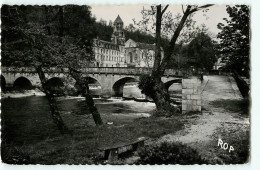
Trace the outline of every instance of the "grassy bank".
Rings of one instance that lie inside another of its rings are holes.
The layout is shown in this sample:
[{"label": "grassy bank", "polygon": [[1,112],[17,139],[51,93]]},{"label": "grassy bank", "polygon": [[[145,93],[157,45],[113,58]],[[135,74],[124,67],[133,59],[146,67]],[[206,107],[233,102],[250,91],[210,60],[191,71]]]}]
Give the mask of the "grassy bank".
[{"label": "grassy bank", "polygon": [[238,99],[228,100],[217,100],[209,103],[214,107],[219,108],[223,108],[226,112],[235,113],[243,117],[249,117],[250,109],[250,101],[247,97],[246,99],[241,99],[243,100]]},{"label": "grassy bank", "polygon": [[[237,121],[227,120],[227,122],[222,122],[221,127],[217,128],[212,137],[215,142],[206,147],[212,148],[209,153],[211,155],[216,155],[210,160],[212,164],[243,164],[248,162],[250,158],[250,124],[243,122],[243,120],[250,118],[250,103],[249,99],[243,99],[241,100],[220,100],[209,103],[214,107],[223,109],[224,113],[232,115],[236,119],[242,121],[241,122]],[[228,149],[224,149],[217,145],[219,140],[220,139],[229,146]],[[234,151],[229,151],[231,145],[234,149]]]},{"label": "grassy bank", "polygon": [[17,112],[16,115],[18,119],[6,120],[9,117],[4,117],[5,121],[2,125],[7,130],[2,137],[2,156],[3,162],[6,162],[5,158],[7,158],[8,163],[24,163],[16,160],[19,156],[29,160],[28,163],[39,164],[88,164],[96,162],[98,154],[97,148],[107,146],[129,142],[139,137],[144,136],[152,138],[157,138],[166,134],[180,130],[183,126],[184,122],[176,118],[156,118],[152,116],[147,118],[139,118],[125,114],[119,114],[115,115],[107,114],[102,114],[103,120],[105,122],[113,122],[113,125],[106,125],[99,127],[95,126],[91,115],[79,115],[69,112],[62,113],[62,117],[73,133],[72,135],[60,135],[48,114],[42,115],[27,115]]}]

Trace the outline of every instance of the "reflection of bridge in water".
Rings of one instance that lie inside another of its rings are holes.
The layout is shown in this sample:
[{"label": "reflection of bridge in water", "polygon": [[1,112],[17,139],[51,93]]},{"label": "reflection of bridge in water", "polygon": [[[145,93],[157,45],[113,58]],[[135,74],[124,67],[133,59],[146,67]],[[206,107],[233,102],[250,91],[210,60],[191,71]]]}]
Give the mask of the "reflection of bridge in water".
[{"label": "reflection of bridge in water", "polygon": [[[90,82],[98,83],[101,87],[101,97],[109,97],[113,96],[122,97],[123,95],[123,89],[126,82],[133,81],[139,82],[139,76],[143,74],[150,74],[152,69],[146,68],[137,68],[115,67],[97,67],[95,68],[87,68],[81,69],[82,75],[87,78],[88,78]],[[182,106],[183,110],[193,110],[191,111],[201,110],[201,99],[200,90],[201,82],[198,78],[193,76],[187,77],[187,71],[171,69],[167,69],[162,79],[167,89],[174,83],[182,83]],[[37,73],[34,68],[26,67],[21,68],[7,67],[2,67],[1,84],[1,88],[18,86],[23,87],[40,87],[41,83]],[[62,84],[66,86],[74,87],[76,85],[76,81],[70,77],[68,73],[68,69],[54,69],[56,68],[46,71],[45,75],[48,80],[54,84]]]}]

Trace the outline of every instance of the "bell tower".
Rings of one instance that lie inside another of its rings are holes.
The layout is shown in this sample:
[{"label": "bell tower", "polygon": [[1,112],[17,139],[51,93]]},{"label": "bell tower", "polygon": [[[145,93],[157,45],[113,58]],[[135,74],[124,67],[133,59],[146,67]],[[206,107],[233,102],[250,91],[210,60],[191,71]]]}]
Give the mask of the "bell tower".
[{"label": "bell tower", "polygon": [[114,30],[113,28],[113,33],[111,39],[111,41],[115,44],[120,45],[124,45],[125,41],[125,35],[123,29],[124,24],[122,20],[119,15],[118,15],[113,24]]}]

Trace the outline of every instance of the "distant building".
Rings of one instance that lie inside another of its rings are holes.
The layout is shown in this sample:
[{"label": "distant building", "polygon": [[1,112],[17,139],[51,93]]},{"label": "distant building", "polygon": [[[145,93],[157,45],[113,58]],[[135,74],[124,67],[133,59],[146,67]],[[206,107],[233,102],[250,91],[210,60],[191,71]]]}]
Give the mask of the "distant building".
[{"label": "distant building", "polygon": [[[137,42],[131,39],[129,39],[125,44],[125,55],[126,63],[128,67],[152,67],[154,62],[155,50],[155,44],[149,44]],[[162,48],[161,47],[161,52],[162,58],[164,57],[164,53]]]},{"label": "distant building", "polygon": [[[98,39],[95,39],[94,42],[94,51],[95,59],[94,66],[99,67],[125,67],[125,58],[123,54],[122,48],[119,47],[122,47],[118,45],[111,42],[106,41]],[[121,52],[120,50],[121,48]]]},{"label": "distant building", "polygon": [[[94,39],[94,45],[93,47],[95,58],[94,66],[99,67],[152,67],[154,59],[155,49],[155,44],[149,44],[137,42],[133,41],[135,40],[130,39],[125,42],[124,25],[122,20],[119,15],[118,15],[113,24],[113,33],[111,36],[111,42],[98,39]],[[161,49],[162,59],[164,56],[163,48]]]}]

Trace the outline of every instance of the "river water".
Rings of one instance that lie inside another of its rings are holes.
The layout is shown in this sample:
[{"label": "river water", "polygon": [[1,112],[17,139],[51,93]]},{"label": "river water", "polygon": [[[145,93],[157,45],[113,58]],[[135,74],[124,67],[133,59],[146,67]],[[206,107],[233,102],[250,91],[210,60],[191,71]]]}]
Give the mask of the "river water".
[{"label": "river water", "polygon": [[[2,94],[1,109],[3,115],[9,114],[13,114],[14,112],[18,112],[26,114],[39,114],[48,112],[49,107],[46,99],[43,94],[38,91],[28,91],[22,94],[16,93]],[[112,98],[106,99],[98,98],[94,98],[95,103],[100,113],[111,114],[134,114],[138,113],[147,114],[151,113],[155,108],[155,104],[151,102],[140,102],[132,100],[126,100],[123,98]],[[85,113],[85,107],[86,109],[85,103],[83,97],[58,97],[57,101],[59,109],[63,112],[73,112],[80,115]],[[123,96],[128,98],[145,99],[145,97],[140,91],[136,85],[129,85],[124,87],[123,92]],[[97,97],[100,93],[101,89],[99,87],[95,87],[91,89],[91,93]],[[174,85],[170,88],[170,92],[176,94],[176,90],[180,89],[179,85]],[[29,96],[33,94],[36,96]]]}]

